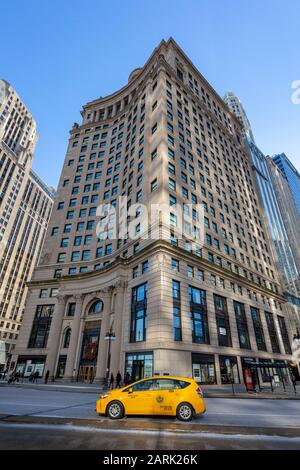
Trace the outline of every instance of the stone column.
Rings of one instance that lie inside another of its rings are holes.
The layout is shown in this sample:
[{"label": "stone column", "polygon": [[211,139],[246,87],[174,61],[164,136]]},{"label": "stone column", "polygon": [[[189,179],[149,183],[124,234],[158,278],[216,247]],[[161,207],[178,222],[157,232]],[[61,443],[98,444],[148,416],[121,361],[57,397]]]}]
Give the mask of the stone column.
[{"label": "stone column", "polygon": [[76,355],[77,347],[79,340],[79,335],[81,319],[83,299],[84,298],[81,294],[75,297],[76,304],[75,313],[72,323],[71,328],[71,336],[68,351],[67,359],[64,377],[64,380],[72,380],[75,375],[76,369]]},{"label": "stone column", "polygon": [[50,330],[47,347],[48,352],[45,367],[45,374],[49,369],[49,376],[50,380],[54,380],[56,371],[56,366],[59,350],[61,338],[61,334],[62,324],[66,306],[67,297],[59,295],[57,298],[57,303],[55,308]]},{"label": "stone column", "polygon": [[115,303],[113,312],[113,324],[114,332],[116,336],[116,340],[113,341],[111,345],[111,361],[110,368],[114,375],[115,378],[119,370],[123,379],[123,372],[121,369],[121,355],[122,339],[123,325],[124,315],[123,317],[125,302],[124,303],[125,283],[121,283],[116,286],[116,292]]},{"label": "stone column", "polygon": [[99,383],[104,383],[105,378],[106,374],[107,358],[108,348],[108,342],[105,337],[110,327],[111,305],[112,290],[113,289],[110,288],[97,292],[97,296],[102,300],[104,304],[103,309],[103,315],[101,323],[100,337],[99,340],[97,360],[96,373],[95,377],[94,382]]}]

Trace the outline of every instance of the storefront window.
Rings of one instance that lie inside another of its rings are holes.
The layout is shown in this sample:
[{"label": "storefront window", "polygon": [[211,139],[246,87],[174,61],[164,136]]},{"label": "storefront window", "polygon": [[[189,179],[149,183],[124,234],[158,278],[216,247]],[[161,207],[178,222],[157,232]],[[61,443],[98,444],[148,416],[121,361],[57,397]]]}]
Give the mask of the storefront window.
[{"label": "storefront window", "polygon": [[202,384],[216,384],[216,378],[215,365],[214,356],[212,355],[192,354],[192,361],[193,377],[197,383]]},{"label": "storefront window", "polygon": [[153,376],[153,353],[150,352],[146,353],[130,353],[126,354],[126,358],[124,378],[125,381],[132,382],[145,378]]},{"label": "storefront window", "polygon": [[239,372],[238,369],[237,358],[232,356],[219,356],[220,369],[221,375],[221,380],[222,384],[239,384],[240,382]]},{"label": "storefront window", "polygon": [[67,357],[66,355],[63,355],[59,356],[59,359],[57,368],[57,372],[56,377],[58,378],[62,378],[64,376],[66,364]]},{"label": "storefront window", "polygon": [[16,372],[19,372],[22,377],[28,377],[32,374],[36,372],[40,373],[39,374],[39,378],[43,376],[45,361],[45,357],[25,357],[19,356],[17,365],[16,366]]}]

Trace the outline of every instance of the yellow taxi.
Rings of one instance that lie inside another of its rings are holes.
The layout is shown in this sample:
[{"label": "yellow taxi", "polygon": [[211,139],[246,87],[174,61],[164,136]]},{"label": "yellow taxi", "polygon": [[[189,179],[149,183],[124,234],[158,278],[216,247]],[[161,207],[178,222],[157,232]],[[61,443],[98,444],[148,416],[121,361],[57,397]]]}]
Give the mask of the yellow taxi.
[{"label": "yellow taxi", "polygon": [[190,421],[194,416],[205,413],[206,407],[201,389],[193,379],[188,378],[165,376],[156,376],[147,379],[143,379],[120,389],[109,390],[102,393],[96,403],[96,412],[100,415],[105,415],[112,419],[119,419],[126,415],[163,415],[174,416],[183,421]]}]

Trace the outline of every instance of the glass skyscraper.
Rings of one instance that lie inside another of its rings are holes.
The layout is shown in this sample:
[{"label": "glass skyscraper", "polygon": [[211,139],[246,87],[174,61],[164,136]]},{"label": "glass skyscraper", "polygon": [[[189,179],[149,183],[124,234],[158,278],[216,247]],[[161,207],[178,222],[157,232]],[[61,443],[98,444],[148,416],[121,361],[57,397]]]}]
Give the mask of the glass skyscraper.
[{"label": "glass skyscraper", "polygon": [[284,153],[273,156],[273,160],[282,172],[287,180],[289,186],[298,211],[300,215],[300,175],[294,166],[288,158]]}]

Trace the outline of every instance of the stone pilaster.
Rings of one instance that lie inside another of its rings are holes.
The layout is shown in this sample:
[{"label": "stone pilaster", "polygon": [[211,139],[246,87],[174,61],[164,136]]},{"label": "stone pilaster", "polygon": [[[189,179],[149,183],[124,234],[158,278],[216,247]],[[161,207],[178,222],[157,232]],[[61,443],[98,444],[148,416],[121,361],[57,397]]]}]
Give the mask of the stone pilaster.
[{"label": "stone pilaster", "polygon": [[110,368],[114,375],[115,378],[119,370],[122,375],[122,371],[120,370],[121,356],[122,335],[123,329],[123,323],[124,319],[123,315],[124,303],[125,283],[119,283],[116,287],[116,291],[115,302],[113,312],[113,326],[116,337],[116,340],[112,342],[111,347],[111,366]]},{"label": "stone pilaster", "polygon": [[75,314],[72,322],[71,331],[71,337],[69,346],[68,351],[66,366],[64,377],[64,380],[72,380],[76,375],[76,354],[77,346],[79,342],[79,337],[81,318],[82,313],[83,295],[79,295],[74,298],[76,303]]},{"label": "stone pilaster", "polygon": [[111,308],[112,288],[111,287],[97,292],[97,294],[104,304],[103,309],[103,318],[101,324],[100,336],[98,350],[96,372],[94,382],[103,383],[105,379],[106,373],[107,360],[108,348],[108,342],[105,337],[110,328],[111,312]]},{"label": "stone pilaster", "polygon": [[47,347],[48,352],[45,367],[45,374],[48,369],[50,374],[49,376],[50,380],[54,380],[56,371],[56,366],[61,337],[62,324],[66,306],[67,297],[61,295],[57,297],[57,304],[56,304],[50,330]]}]

